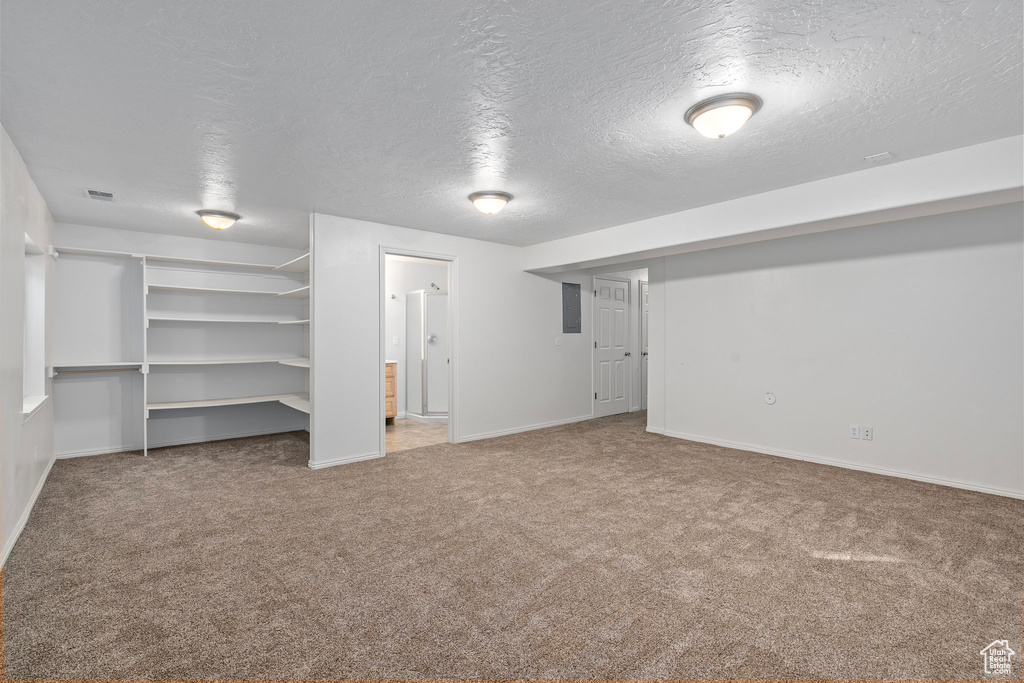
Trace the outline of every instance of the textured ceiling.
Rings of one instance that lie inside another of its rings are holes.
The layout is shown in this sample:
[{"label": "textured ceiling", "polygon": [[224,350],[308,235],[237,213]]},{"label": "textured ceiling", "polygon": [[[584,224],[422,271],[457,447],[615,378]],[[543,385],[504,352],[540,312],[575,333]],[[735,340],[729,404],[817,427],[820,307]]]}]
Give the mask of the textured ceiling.
[{"label": "textured ceiling", "polygon": [[[302,247],[311,211],[522,245],[540,242],[865,168],[865,155],[888,151],[895,161],[1022,133],[1022,17],[1019,2],[948,0],[899,1],[665,0],[658,2],[514,0],[427,0],[399,2],[152,0],[2,0],[0,33],[0,116],[58,221]],[[704,140],[682,122],[684,110],[703,97],[736,90],[756,92],[766,104],[745,129],[722,141]],[[516,197],[502,214],[488,217],[475,211],[465,196],[479,189],[504,189]],[[204,227],[193,213],[200,207],[237,210],[245,219],[222,236]],[[115,204],[85,199],[84,187],[115,192]]]}]

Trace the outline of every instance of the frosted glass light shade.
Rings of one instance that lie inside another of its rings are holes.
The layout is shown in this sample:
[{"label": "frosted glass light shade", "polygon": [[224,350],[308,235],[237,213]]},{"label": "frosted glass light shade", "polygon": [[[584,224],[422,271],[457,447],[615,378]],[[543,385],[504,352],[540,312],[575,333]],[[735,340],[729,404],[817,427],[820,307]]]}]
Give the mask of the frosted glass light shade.
[{"label": "frosted glass light shade", "polygon": [[686,121],[699,133],[705,137],[713,139],[723,138],[739,130],[761,106],[761,100],[757,96],[746,94],[731,94],[708,99],[692,107],[686,114]]},{"label": "frosted glass light shade", "polygon": [[510,194],[504,192],[490,191],[484,192],[475,192],[468,196],[476,209],[485,214],[492,215],[501,211],[512,198]]},{"label": "frosted glass light shade", "polygon": [[214,229],[223,230],[231,227],[241,216],[233,213],[213,210],[201,210],[197,212],[205,224]]}]

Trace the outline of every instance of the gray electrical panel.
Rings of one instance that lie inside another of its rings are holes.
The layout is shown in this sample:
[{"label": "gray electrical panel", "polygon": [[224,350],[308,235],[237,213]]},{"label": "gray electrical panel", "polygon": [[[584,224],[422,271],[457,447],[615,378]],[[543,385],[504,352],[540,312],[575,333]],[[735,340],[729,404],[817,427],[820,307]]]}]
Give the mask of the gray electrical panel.
[{"label": "gray electrical panel", "polygon": [[570,283],[562,283],[562,295],[563,333],[581,333],[581,288],[580,284]]}]

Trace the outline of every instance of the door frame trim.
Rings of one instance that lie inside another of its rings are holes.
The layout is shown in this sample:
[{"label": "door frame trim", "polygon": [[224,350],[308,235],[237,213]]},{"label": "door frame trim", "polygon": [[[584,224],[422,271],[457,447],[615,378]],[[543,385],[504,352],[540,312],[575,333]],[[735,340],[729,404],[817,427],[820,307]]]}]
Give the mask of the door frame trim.
[{"label": "door frame trim", "polygon": [[420,251],[397,247],[389,247],[382,244],[379,248],[379,354],[378,360],[379,372],[378,388],[379,392],[379,454],[386,456],[386,413],[384,385],[386,370],[384,364],[387,352],[386,339],[386,293],[385,276],[387,255],[412,257],[444,262],[447,264],[448,316],[449,361],[448,368],[449,391],[448,396],[448,443],[459,443],[458,416],[458,312],[458,257],[454,255]]},{"label": "door frame trim", "polygon": [[[632,306],[631,298],[632,294],[631,280],[627,278],[594,274],[592,278],[592,284],[591,323],[591,342],[590,346],[591,356],[591,376],[592,384],[590,393],[591,399],[591,415],[595,418],[599,417],[596,413],[597,401],[593,396],[597,389],[595,368],[596,360],[596,350],[595,343],[597,339],[596,326],[597,322],[596,307],[597,279],[619,282],[624,282],[627,287],[626,304]],[[626,412],[630,412],[632,404],[632,362],[628,366],[628,379],[627,383]],[[627,341],[631,336],[631,314],[631,310],[627,309]],[[632,352],[628,359],[633,361]]]},{"label": "door frame trim", "polygon": [[[638,322],[637,338],[638,342],[637,353],[643,354],[643,332],[644,326],[643,322],[644,312],[643,292],[645,284],[649,294],[650,284],[649,280],[638,280],[637,302]],[[646,383],[644,381],[645,376],[643,370],[642,356],[638,356],[638,361],[639,389],[640,393],[639,400],[639,411],[646,410],[645,399],[644,385],[647,385],[647,393],[649,396],[649,376]],[[649,311],[647,311],[648,333],[648,348],[650,343],[649,336]],[[649,354],[648,356],[648,375],[649,373]]]}]

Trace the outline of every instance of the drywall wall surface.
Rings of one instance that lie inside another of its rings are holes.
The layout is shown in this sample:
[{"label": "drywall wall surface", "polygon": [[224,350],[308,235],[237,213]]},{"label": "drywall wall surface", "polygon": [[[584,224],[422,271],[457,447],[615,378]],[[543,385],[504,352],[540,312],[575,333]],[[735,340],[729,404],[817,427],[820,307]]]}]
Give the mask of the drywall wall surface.
[{"label": "drywall wall surface", "polygon": [[[65,253],[56,261],[54,365],[100,362],[139,362],[142,358],[143,330],[142,266],[139,259]],[[69,457],[142,449],[142,375],[135,373],[60,374],[53,382],[57,455]],[[306,349],[303,326],[197,324],[178,328],[153,322],[149,336],[149,358],[300,357]],[[299,256],[301,250],[70,224],[56,224],[56,241],[59,246],[174,257],[279,265]],[[151,411],[149,423],[149,448],[185,443],[304,429],[308,421],[305,415],[278,403],[204,409]],[[305,370],[268,364],[255,373],[250,365],[229,366],[188,366],[174,369],[151,367],[150,402],[208,397],[204,395],[185,395],[190,391],[250,395],[306,391]],[[203,271],[201,266],[157,264],[151,275],[202,286]],[[241,271],[242,275],[232,275],[240,289],[274,289],[264,270]],[[206,295],[192,312],[204,318],[204,310],[223,310],[227,305],[264,306],[252,300],[218,300]],[[150,291],[151,311],[173,303],[168,298],[176,295]],[[197,220],[197,233],[207,229]],[[266,305],[284,307],[284,302]]]},{"label": "drywall wall surface", "polygon": [[[408,331],[406,327],[406,293],[420,290],[447,293],[447,269],[444,263],[419,262],[389,257],[386,264],[385,279],[385,309],[386,315],[385,360],[397,360],[397,409],[399,417],[403,417],[407,411],[406,387],[406,352],[408,345]],[[438,291],[431,288],[432,283],[438,286]],[[397,337],[398,344],[393,344]]]},{"label": "drywall wall surface", "polygon": [[647,430],[654,433],[664,433],[665,428],[666,368],[667,349],[665,343],[666,303],[665,258],[655,258],[648,263],[649,290],[649,342]]},{"label": "drywall wall surface", "polygon": [[[1024,487],[1024,393],[1022,355],[1024,344],[1024,214],[1021,203],[671,257],[666,260],[664,284],[652,284],[652,305],[665,305],[664,432],[671,435],[838,462],[857,467],[1020,496]],[[873,440],[850,439],[850,425],[873,428]],[[651,427],[659,428],[661,408],[652,394]],[[652,369],[660,364],[660,354],[652,353]],[[777,397],[773,406],[764,401],[767,392]]]},{"label": "drywall wall surface", "polygon": [[[25,289],[24,274],[26,233],[44,253],[53,243],[54,222],[19,153],[5,131],[0,128],[0,179],[2,186],[0,197],[0,336],[0,487],[2,491],[3,557],[5,561],[27,519],[36,496],[54,459],[54,423],[51,379],[45,379],[44,389],[51,397],[27,422],[23,420],[22,404],[24,380],[23,361]],[[45,317],[45,365],[50,364],[53,324],[52,305],[53,260],[45,255],[46,312]]]},{"label": "drywall wall surface", "polygon": [[[579,273],[550,278],[522,272],[520,248],[314,213],[311,225],[313,295],[312,356],[312,467],[378,456],[381,451],[380,409],[383,404],[383,365],[388,348],[381,345],[381,318],[384,308],[380,293],[381,247],[456,258],[451,296],[457,334],[451,349],[456,403],[452,418],[456,440],[469,440],[590,417],[591,413],[590,334],[561,334],[561,281],[580,282],[585,295],[591,295],[590,277]],[[587,311],[582,325],[589,331],[591,322]]]}]

